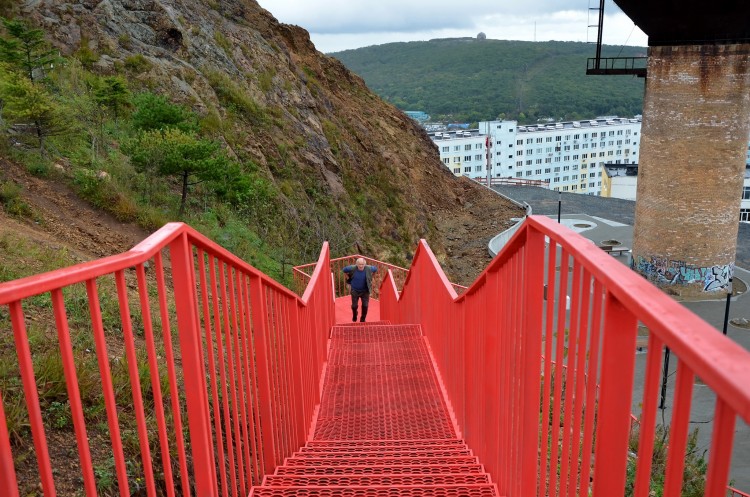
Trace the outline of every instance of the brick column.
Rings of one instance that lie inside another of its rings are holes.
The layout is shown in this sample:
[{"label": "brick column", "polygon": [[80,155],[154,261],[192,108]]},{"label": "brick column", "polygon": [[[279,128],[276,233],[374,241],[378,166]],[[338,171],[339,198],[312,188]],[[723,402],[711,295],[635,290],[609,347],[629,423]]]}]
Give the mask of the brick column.
[{"label": "brick column", "polygon": [[641,139],[632,264],[637,271],[660,286],[674,286],[673,290],[681,294],[726,291],[734,266],[745,156],[750,130],[750,43],[737,45],[650,47]]}]

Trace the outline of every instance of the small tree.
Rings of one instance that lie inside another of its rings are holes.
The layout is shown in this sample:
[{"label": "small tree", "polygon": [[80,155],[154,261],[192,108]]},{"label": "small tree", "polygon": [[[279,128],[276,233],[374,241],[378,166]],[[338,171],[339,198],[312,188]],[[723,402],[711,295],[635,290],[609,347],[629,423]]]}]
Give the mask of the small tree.
[{"label": "small tree", "polygon": [[164,131],[156,130],[142,132],[137,139],[132,142],[126,147],[126,151],[130,153],[132,162],[136,168],[142,171],[149,171],[161,176],[175,176],[180,178],[182,191],[179,212],[179,216],[183,215],[190,186],[207,181],[217,180],[227,176],[226,172],[234,169],[234,165],[226,156],[221,149],[219,144],[209,140],[197,138],[194,134],[185,132],[178,129],[168,129]]},{"label": "small tree", "polygon": [[156,130],[164,130],[176,128],[184,132],[193,132],[198,130],[197,120],[194,114],[186,109],[182,105],[173,104],[164,97],[150,93],[144,93],[135,97],[134,102],[136,109],[132,116],[133,127],[137,130],[147,131]]},{"label": "small tree", "polygon": [[105,77],[100,86],[94,91],[94,100],[101,106],[112,110],[115,122],[117,121],[120,109],[128,105],[130,98],[130,94],[126,82],[122,77],[117,76],[113,77]]},{"label": "small tree", "polygon": [[0,82],[0,98],[3,102],[3,117],[21,131],[31,129],[37,140],[40,151],[44,152],[44,144],[47,137],[63,133],[67,128],[61,107],[52,97],[44,87],[16,74],[10,74]]},{"label": "small tree", "polygon": [[5,62],[13,68],[22,72],[32,82],[42,79],[46,76],[46,69],[51,68],[55,62],[59,60],[56,50],[52,49],[44,38],[44,32],[40,29],[31,29],[22,21],[1,19],[8,35],[7,37],[0,37],[0,62]]}]

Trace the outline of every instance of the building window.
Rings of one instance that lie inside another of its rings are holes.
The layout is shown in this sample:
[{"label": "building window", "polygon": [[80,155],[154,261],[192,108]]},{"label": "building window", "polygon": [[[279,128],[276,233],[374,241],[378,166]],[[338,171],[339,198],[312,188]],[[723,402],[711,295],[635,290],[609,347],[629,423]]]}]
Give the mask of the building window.
[{"label": "building window", "polygon": [[594,182],[590,182],[589,185],[590,189],[591,188],[595,187],[595,183]]},{"label": "building window", "polygon": [[518,156],[523,156],[523,150],[518,150],[516,154]]},{"label": "building window", "polygon": [[461,146],[458,145],[454,146],[454,151],[460,151],[460,147]]},{"label": "building window", "polygon": [[448,164],[450,163],[450,159],[448,158],[444,158],[443,161],[444,164]]},{"label": "building window", "polygon": [[449,152],[449,148],[448,146],[444,146],[443,148],[442,146],[442,152]]},{"label": "building window", "polygon": [[541,137],[536,139],[536,143],[539,144],[543,142],[543,140]]},{"label": "building window", "polygon": [[479,150],[483,149],[483,144],[477,143],[474,148]]},{"label": "building window", "polygon": [[482,160],[482,155],[477,154],[477,155],[474,156],[475,160],[479,161]]},{"label": "building window", "polygon": [[502,152],[498,151],[497,153],[496,151],[496,156],[501,156],[502,154]]},{"label": "building window", "polygon": [[464,150],[467,151],[471,150],[471,144],[467,144],[464,146]]},{"label": "building window", "polygon": [[525,175],[527,176],[531,176],[532,175],[532,171],[531,170],[527,170]]},{"label": "building window", "polygon": [[553,182],[558,183],[560,179],[559,177],[554,177],[553,180]]},{"label": "building window", "polygon": [[741,209],[740,212],[740,222],[743,222],[750,223],[750,209]]},{"label": "building window", "polygon": [[743,188],[742,199],[745,200],[750,200],[750,186],[744,186]]},{"label": "building window", "polygon": [[571,178],[572,180],[576,180],[578,179],[578,175],[576,174],[572,175]]},{"label": "building window", "polygon": [[508,158],[511,159],[513,158],[513,155],[511,154],[509,154]]},{"label": "building window", "polygon": [[560,162],[561,160],[561,159],[559,156],[554,158],[554,162]]},{"label": "building window", "polygon": [[567,186],[563,186],[563,191],[568,191],[569,189],[569,187]]},{"label": "building window", "polygon": [[516,144],[520,146],[521,145],[523,145],[523,140],[521,139],[522,140],[517,140]]},{"label": "building window", "polygon": [[523,161],[517,161],[516,164],[517,167],[522,167],[523,165]]},{"label": "building window", "polygon": [[533,139],[532,138],[528,138],[526,141],[526,144],[530,144],[533,143]]},{"label": "building window", "polygon": [[532,155],[533,153],[533,149],[527,149],[526,152],[527,155]]},{"label": "building window", "polygon": [[554,167],[554,171],[555,173],[559,173],[560,171],[560,167],[558,166],[559,167]]},{"label": "building window", "polygon": [[471,172],[471,168],[470,166],[466,166],[465,168],[464,166],[464,171],[465,173],[469,173]]},{"label": "building window", "polygon": [[551,171],[551,169],[549,168],[545,168],[545,171],[544,169],[545,174],[549,174]]},{"label": "building window", "polygon": [[565,165],[564,167],[563,165],[563,171],[568,171],[570,170],[570,166],[569,165]]},{"label": "building window", "polygon": [[607,136],[614,136],[614,131],[609,131],[609,135]]},{"label": "building window", "polygon": [[499,140],[497,141],[496,142],[497,145],[502,145],[502,141]]},{"label": "building window", "polygon": [[579,159],[579,155],[573,155],[573,160],[577,160]]},{"label": "building window", "polygon": [[574,137],[575,140],[577,140],[581,137],[580,136],[579,134],[575,134]]},{"label": "building window", "polygon": [[527,167],[529,165],[532,165],[533,161],[531,160],[527,160],[526,163]]},{"label": "building window", "polygon": [[460,168],[454,168],[453,171],[454,174],[460,174]]},{"label": "building window", "polygon": [[542,163],[542,159],[536,159],[536,164],[540,164]]},{"label": "building window", "polygon": [[569,176],[563,176],[562,179],[563,182],[565,182],[569,181]]},{"label": "building window", "polygon": [[571,189],[574,191],[577,190],[577,185],[572,185]]},{"label": "building window", "polygon": [[459,163],[460,161],[460,157],[454,157],[453,160],[454,163]]},{"label": "building window", "polygon": [[518,178],[522,177],[523,173],[519,171],[520,172],[516,172],[515,176]]},{"label": "building window", "polygon": [[559,135],[555,137],[555,141],[559,142],[560,141],[562,140],[562,136]]},{"label": "building window", "polygon": [[475,172],[481,172],[483,168],[482,165],[476,165],[475,168]]},{"label": "building window", "polygon": [[547,163],[551,163],[551,158],[548,157],[547,159],[546,157],[544,162]]},{"label": "building window", "polygon": [[541,175],[542,173],[542,169],[536,169],[535,172],[536,175]]},{"label": "building window", "polygon": [[552,137],[546,137],[545,142],[550,143],[552,142]]},{"label": "building window", "polygon": [[589,177],[593,178],[596,177],[596,173],[595,172],[591,172],[590,174],[589,172]]}]

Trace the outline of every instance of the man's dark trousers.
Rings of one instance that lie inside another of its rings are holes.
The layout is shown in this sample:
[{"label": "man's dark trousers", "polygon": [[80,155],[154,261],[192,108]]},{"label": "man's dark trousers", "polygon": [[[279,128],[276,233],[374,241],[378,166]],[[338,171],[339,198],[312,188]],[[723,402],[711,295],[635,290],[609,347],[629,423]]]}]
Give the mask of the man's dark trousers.
[{"label": "man's dark trousers", "polygon": [[360,298],[362,302],[362,311],[361,315],[360,322],[365,322],[368,310],[369,303],[370,293],[366,291],[362,292],[352,289],[351,292],[352,305],[351,305],[353,316],[352,321],[357,322],[358,304]]}]

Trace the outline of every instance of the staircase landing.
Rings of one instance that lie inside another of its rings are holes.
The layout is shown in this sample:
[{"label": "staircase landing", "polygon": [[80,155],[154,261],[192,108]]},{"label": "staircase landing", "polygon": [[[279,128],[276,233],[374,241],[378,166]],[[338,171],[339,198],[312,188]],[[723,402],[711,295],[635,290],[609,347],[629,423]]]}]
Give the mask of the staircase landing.
[{"label": "staircase landing", "polygon": [[[351,296],[346,296],[335,299],[335,324],[348,324],[352,322],[351,300]],[[369,301],[368,314],[366,318],[367,322],[373,323],[380,320],[380,305],[379,301],[371,298]],[[361,311],[361,302],[359,311]]]},{"label": "staircase landing", "polygon": [[497,488],[470,449],[457,437],[426,343],[418,325],[373,324],[333,326],[328,364],[321,403],[313,438],[271,475],[266,476],[262,486],[254,488],[250,495],[260,497],[306,496],[356,497],[427,496],[452,497],[497,496]]}]

